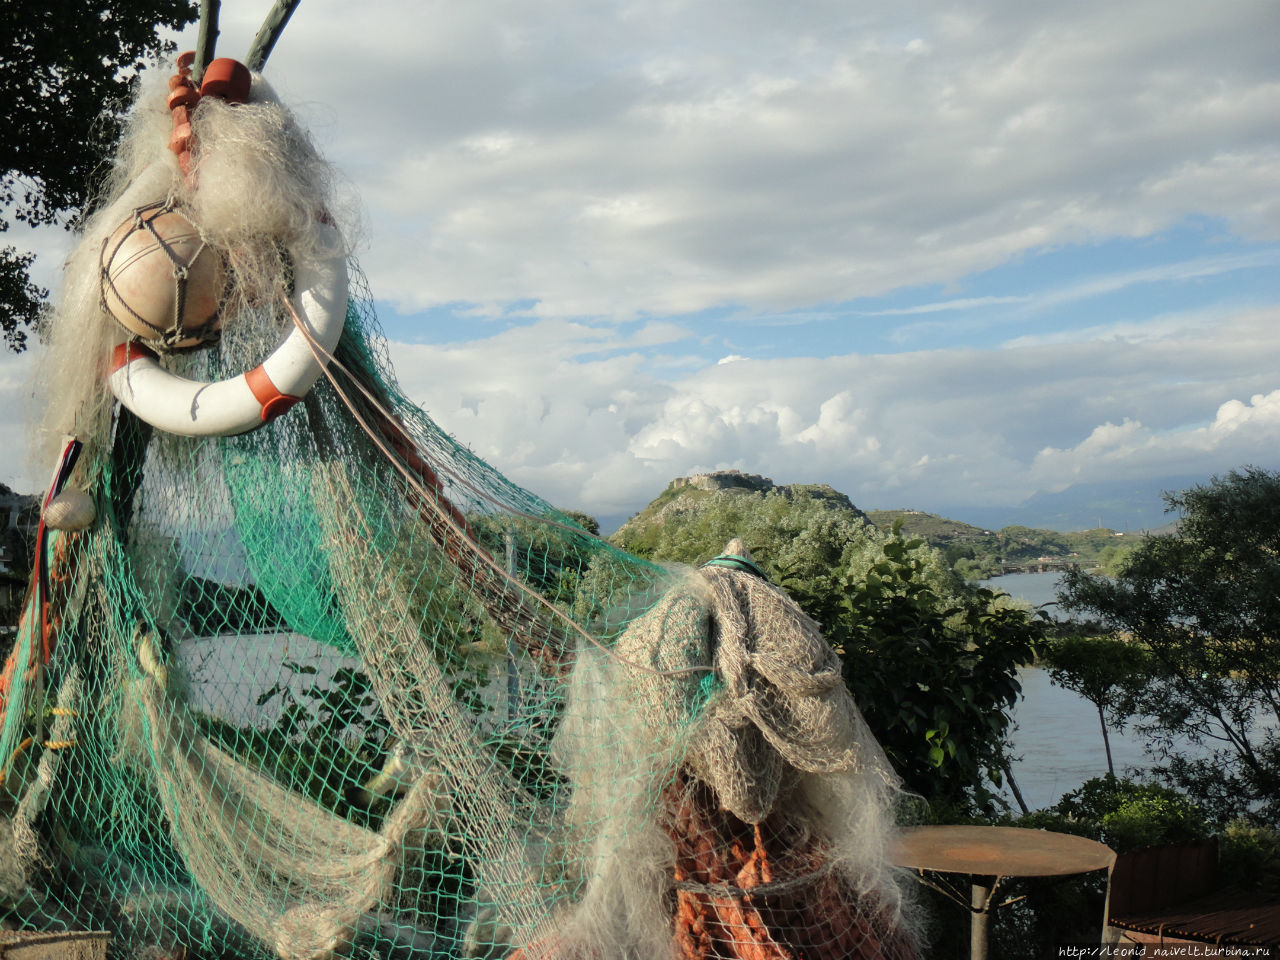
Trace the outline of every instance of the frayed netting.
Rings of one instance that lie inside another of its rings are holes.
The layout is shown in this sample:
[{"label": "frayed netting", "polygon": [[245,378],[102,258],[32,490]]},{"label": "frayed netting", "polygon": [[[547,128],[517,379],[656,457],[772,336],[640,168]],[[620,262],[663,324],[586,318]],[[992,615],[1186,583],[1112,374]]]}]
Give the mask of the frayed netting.
[{"label": "frayed netting", "polygon": [[[712,567],[689,573],[622,634],[615,649],[629,665],[593,655],[578,657],[565,717],[552,747],[574,786],[565,818],[572,836],[586,834],[590,870],[585,895],[554,922],[555,932],[524,948],[522,958],[655,957],[914,957],[914,937],[896,871],[884,858],[900,786],[839,677],[839,661],[814,624],[780,589],[754,574]],[[715,667],[711,678],[683,671],[709,662]],[[724,553],[750,556],[735,540]],[[654,668],[638,673],[631,663]],[[618,750],[620,742],[640,749]]]},{"label": "frayed netting", "polygon": [[[108,434],[113,396],[102,387],[112,348],[128,339],[128,332],[103,314],[99,264],[108,238],[140,208],[165,201],[190,218],[201,238],[225,260],[227,281],[221,290],[223,314],[238,321],[227,324],[216,356],[230,369],[245,369],[260,361],[290,324],[279,305],[280,294],[288,288],[292,271],[291,257],[326,256],[324,223],[343,222],[349,245],[354,205],[343,198],[340,178],[320,156],[306,133],[263,78],[254,74],[249,103],[233,106],[212,97],[201,100],[191,119],[196,138],[194,174],[185,178],[168,146],[172,123],[165,102],[164,76],[149,76],[129,116],[122,140],[103,187],[64,271],[64,282],[48,327],[35,384],[44,414],[33,421],[32,454],[41,470],[48,468],[65,434],[97,438]],[[198,353],[172,358],[174,368],[188,377],[208,372],[208,354]]]},{"label": "frayed netting", "polygon": [[346,325],[322,378],[287,415],[239,437],[169,436],[115,403],[103,371],[127,333],[103,311],[98,282],[103,241],[140,204],[170,198],[228,265],[219,342],[162,358],[166,369],[204,381],[229,377],[263,362],[293,322],[284,308],[295,260],[333,255],[316,245],[342,214],[330,171],[291,114],[256,77],[249,104],[200,103],[193,178],[184,178],[167,149],[168,121],[156,84],[143,90],[110,187],[70,261],[44,365],[50,395],[39,446],[47,456],[62,433],[79,433],[85,448],[70,478],[94,500],[97,522],[48,537],[46,582],[28,606],[6,676],[0,750],[8,760],[0,807],[0,898],[9,915],[30,928],[110,929],[118,956],[580,960],[909,958],[913,953],[911,913],[885,855],[900,788],[841,680],[839,661],[816,627],[777,586],[741,568],[664,569],[614,549],[471,454],[398,390],[364,283],[354,263]]}]

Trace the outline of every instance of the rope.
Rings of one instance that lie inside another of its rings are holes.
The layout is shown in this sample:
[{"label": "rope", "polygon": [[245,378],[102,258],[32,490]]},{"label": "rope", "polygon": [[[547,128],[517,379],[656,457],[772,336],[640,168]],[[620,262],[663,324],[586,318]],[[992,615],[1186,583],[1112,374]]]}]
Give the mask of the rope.
[{"label": "rope", "polygon": [[[19,744],[10,757],[8,762],[4,767],[0,767],[0,783],[2,783],[19,757],[36,742],[34,737],[28,736]],[[54,750],[62,750],[77,746],[77,741],[73,739],[65,740],[43,740],[40,745],[44,748]],[[58,715],[76,716],[71,710]]]},{"label": "rope", "polygon": [[822,868],[805,873],[788,880],[764,883],[751,887],[740,887],[736,885],[724,883],[703,883],[695,881],[677,881],[673,883],[674,889],[717,897],[767,897],[780,896],[819,882],[833,872],[833,868],[829,860]]},{"label": "rope", "polygon": [[[135,320],[156,332],[157,336],[147,344],[163,353],[179,349],[178,344],[194,338],[197,342],[191,346],[218,343],[222,332],[216,327],[220,319],[219,310],[198,325],[184,326],[190,269],[207,248],[207,241],[200,237],[200,244],[186,262],[177,256],[169,241],[160,236],[155,224],[158,217],[176,210],[173,197],[134,208],[133,230],[123,234],[108,256],[110,237],[104,238],[100,260],[100,307],[136,340],[136,333],[120,322],[106,300],[106,289],[110,289],[116,301]],[[110,272],[114,266],[117,276],[151,250],[135,252],[130,259],[117,265],[114,260],[133,232],[145,230],[170,262],[175,286],[173,319],[167,328],[160,327],[138,313],[117,288]],[[182,234],[169,239],[187,239],[189,234]]]},{"label": "rope", "polygon": [[[516,516],[550,527],[556,528],[603,543],[604,539],[578,526],[564,523],[550,518],[529,513],[500,500],[472,483],[461,474],[444,464],[435,463],[432,470],[446,477],[476,497]],[[323,357],[325,362],[321,365],[332,364],[341,370],[365,398],[385,418],[392,421],[392,416],[383,403],[352,371],[314,339],[309,330],[303,327],[303,332],[317,357]],[[355,412],[348,399],[339,391],[340,395],[351,411]],[[294,314],[295,324],[300,319]],[[326,374],[332,383],[332,378],[326,370]],[[292,313],[292,305],[288,304]]]}]

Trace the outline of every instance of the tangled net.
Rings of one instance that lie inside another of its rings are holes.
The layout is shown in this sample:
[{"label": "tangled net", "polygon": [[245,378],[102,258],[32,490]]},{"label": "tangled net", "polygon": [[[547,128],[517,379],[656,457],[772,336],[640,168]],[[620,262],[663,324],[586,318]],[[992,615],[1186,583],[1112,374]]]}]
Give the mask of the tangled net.
[{"label": "tangled net", "polygon": [[330,173],[290,114],[256,75],[250,102],[236,108],[208,99],[194,111],[194,175],[185,177],[170,153],[163,96],[144,90],[117,160],[115,179],[70,262],[43,377],[52,391],[38,439],[52,463],[64,432],[81,437],[79,461],[63,458],[57,485],[87,492],[97,518],[82,529],[48,530],[18,639],[3,674],[0,898],[11,922],[35,929],[108,929],[118,957],[426,957],[612,960],[616,958],[903,958],[915,955],[896,880],[884,859],[897,783],[842,683],[837,657],[797,606],[753,569],[745,544],[729,544],[725,563],[697,570],[662,568],[615,550],[469,453],[399,392],[358,270],[342,337],[322,379],[290,413],[243,436],[190,438],[164,434],[116,403],[105,383],[108,357],[128,335],[103,312],[97,260],[104,241],[138,206],[166,199],[191,220],[227,267],[221,337],[213,348],[167,356],[167,368],[198,379],[219,379],[259,363],[289,326],[290,255],[305,256],[320,224],[339,219]]}]

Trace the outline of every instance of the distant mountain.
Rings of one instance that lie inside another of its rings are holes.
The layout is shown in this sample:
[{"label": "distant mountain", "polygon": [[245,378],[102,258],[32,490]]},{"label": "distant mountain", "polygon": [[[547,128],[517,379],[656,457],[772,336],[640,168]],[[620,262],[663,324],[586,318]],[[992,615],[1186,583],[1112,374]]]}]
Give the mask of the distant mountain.
[{"label": "distant mountain", "polygon": [[[1175,522],[1176,516],[1165,513],[1163,493],[1180,491],[1208,481],[1208,475],[1170,475],[1144,479],[1074,485],[1058,493],[1038,492],[1019,505],[998,506],[951,503],[942,498],[932,503],[905,505],[914,508],[926,507],[937,514],[963,519],[966,524],[994,531],[1010,525],[1065,532],[1107,528],[1130,534],[1167,529]],[[612,534],[629,518],[623,515],[602,515],[597,518],[604,533]],[[734,471],[717,471],[696,476],[717,477]]]},{"label": "distant mountain", "polygon": [[685,495],[697,496],[720,491],[737,491],[763,493],[774,491],[790,499],[802,493],[813,499],[827,501],[833,507],[850,511],[859,516],[866,516],[852,502],[847,495],[836,490],[828,484],[776,484],[769,478],[732,469],[727,469],[677,478],[670,483],[666,492],[647,507],[642,513],[662,504],[664,495],[669,500]]},{"label": "distant mountain", "polygon": [[995,535],[995,531],[919,510],[899,509],[895,510],[872,510],[867,515],[869,520],[882,530],[888,531],[901,520],[903,534],[912,537],[921,537],[933,543],[944,543],[980,539]]},{"label": "distant mountain", "polygon": [[[762,493],[775,492],[789,498],[803,493],[814,499],[826,501],[834,508],[846,510],[858,517],[865,517],[865,513],[856,507],[847,496],[827,484],[776,484],[769,478],[736,470],[720,470],[673,479],[665,490],[639,512],[625,521],[610,535],[621,534],[623,539],[636,530],[662,522],[674,503],[686,504],[720,492]],[[609,530],[609,525],[600,520],[602,529]]]},{"label": "distant mountain", "polygon": [[945,511],[987,528],[1015,525],[1062,531],[1084,530],[1105,527],[1132,533],[1166,527],[1176,518],[1165,512],[1163,492],[1176,492],[1207,481],[1205,475],[1171,475],[1147,479],[1073,485],[1058,493],[1037,493],[1020,505],[1012,507],[945,505]]}]

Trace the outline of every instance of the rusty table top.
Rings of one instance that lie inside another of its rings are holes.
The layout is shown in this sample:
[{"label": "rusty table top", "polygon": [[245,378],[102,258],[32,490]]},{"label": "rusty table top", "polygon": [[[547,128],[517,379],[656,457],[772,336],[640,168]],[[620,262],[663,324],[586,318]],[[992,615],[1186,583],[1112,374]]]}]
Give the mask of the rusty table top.
[{"label": "rusty table top", "polygon": [[1116,858],[1114,852],[1104,844],[1079,836],[1024,828],[989,826],[942,826],[905,827],[889,849],[888,857],[895,865],[933,872],[1006,877],[1043,877],[1072,875],[1110,867]]}]

